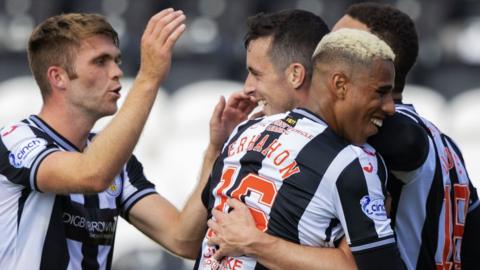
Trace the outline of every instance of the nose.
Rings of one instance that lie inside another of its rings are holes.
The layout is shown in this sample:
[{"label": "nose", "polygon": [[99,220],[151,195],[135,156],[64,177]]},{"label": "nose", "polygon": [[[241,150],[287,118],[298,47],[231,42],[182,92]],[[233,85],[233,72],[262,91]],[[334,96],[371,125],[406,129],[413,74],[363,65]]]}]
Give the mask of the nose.
[{"label": "nose", "polygon": [[244,94],[251,96],[254,96],[256,91],[256,89],[253,80],[254,80],[252,75],[250,74],[248,74],[244,84],[244,90],[243,88]]},{"label": "nose", "polygon": [[389,115],[393,115],[395,112],[395,106],[392,93],[386,95],[383,100],[382,110],[387,114]]},{"label": "nose", "polygon": [[113,62],[111,70],[111,77],[114,79],[118,79],[122,77],[123,77],[123,72],[119,65],[115,62]]}]

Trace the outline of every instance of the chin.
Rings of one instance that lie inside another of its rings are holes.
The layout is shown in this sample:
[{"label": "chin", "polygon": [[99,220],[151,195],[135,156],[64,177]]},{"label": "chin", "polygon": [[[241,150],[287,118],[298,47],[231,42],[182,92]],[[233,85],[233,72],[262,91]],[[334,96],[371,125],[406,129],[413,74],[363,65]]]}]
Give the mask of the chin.
[{"label": "chin", "polygon": [[114,115],[117,111],[117,108],[115,108],[113,109],[107,110],[100,112],[99,113],[100,118],[101,118]]},{"label": "chin", "polygon": [[351,143],[351,144],[359,146],[363,145],[367,142],[367,138],[357,138],[355,139],[350,141]]}]

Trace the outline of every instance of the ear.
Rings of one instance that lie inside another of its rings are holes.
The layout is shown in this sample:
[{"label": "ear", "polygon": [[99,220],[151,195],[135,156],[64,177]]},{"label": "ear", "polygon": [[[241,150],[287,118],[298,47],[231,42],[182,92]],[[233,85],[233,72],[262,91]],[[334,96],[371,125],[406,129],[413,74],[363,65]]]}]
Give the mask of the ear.
[{"label": "ear", "polygon": [[305,80],[306,74],[306,69],[302,64],[298,63],[292,63],[287,67],[286,72],[288,84],[289,82],[293,88],[296,89],[302,86]]},{"label": "ear", "polygon": [[47,71],[47,77],[52,89],[58,89],[65,90],[69,81],[69,77],[67,73],[63,68],[56,66],[50,66]]},{"label": "ear", "polygon": [[330,84],[335,96],[340,99],[344,99],[346,95],[347,92],[348,78],[345,73],[340,71],[341,72],[337,72],[333,73],[330,79]]}]

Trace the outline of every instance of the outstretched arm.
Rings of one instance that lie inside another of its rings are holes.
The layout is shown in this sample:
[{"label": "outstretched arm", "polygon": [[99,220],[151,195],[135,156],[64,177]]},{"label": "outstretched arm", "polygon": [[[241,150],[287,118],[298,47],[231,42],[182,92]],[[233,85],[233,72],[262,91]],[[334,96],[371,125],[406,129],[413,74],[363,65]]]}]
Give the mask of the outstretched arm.
[{"label": "outstretched arm", "polygon": [[57,151],[47,156],[41,163],[36,177],[38,187],[41,191],[59,193],[96,193],[105,190],[111,183],[115,176],[130,157],[153,105],[159,86],[165,79],[169,71],[170,67],[173,46],[185,29],[184,21],[185,17],[181,11],[173,11],[173,9],[166,9],[153,16],[150,20],[142,37],[141,50],[141,67],[132,88],[127,97],[122,107],[106,128],[96,136],[94,140],[84,152],[73,152]]},{"label": "outstretched arm", "polygon": [[235,256],[246,255],[254,257],[262,264],[270,269],[356,269],[354,258],[344,238],[338,248],[323,248],[302,246],[270,235],[262,232],[256,228],[255,223],[246,205],[239,201],[234,199],[228,199],[227,203],[233,210],[226,214],[215,209],[213,211],[214,219],[209,220],[208,224],[215,234],[209,241],[209,245],[216,245],[220,247],[215,254],[215,259],[219,260],[226,256]]},{"label": "outstretched arm", "polygon": [[164,198],[158,195],[151,195],[146,197],[133,206],[130,212],[130,222],[151,238],[173,253],[183,257],[194,259],[197,254],[206,230],[207,211],[201,200],[201,194],[207,182],[214,163],[220,152],[224,141],[236,125],[240,122],[245,120],[254,107],[250,102],[248,97],[241,94],[234,94],[226,101],[221,97],[213,112],[210,122],[210,142],[205,153],[198,183],[182,211],[180,212],[169,202]]}]

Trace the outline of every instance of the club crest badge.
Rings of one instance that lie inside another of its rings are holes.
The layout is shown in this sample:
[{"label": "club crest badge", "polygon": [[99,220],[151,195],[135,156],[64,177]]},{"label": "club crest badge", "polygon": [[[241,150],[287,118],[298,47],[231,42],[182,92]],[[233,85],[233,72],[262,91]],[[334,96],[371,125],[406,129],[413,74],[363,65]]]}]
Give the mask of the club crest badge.
[{"label": "club crest badge", "polygon": [[122,182],[120,178],[121,177],[116,177],[114,182],[110,185],[106,191],[109,195],[116,197],[121,193],[122,187]]}]

